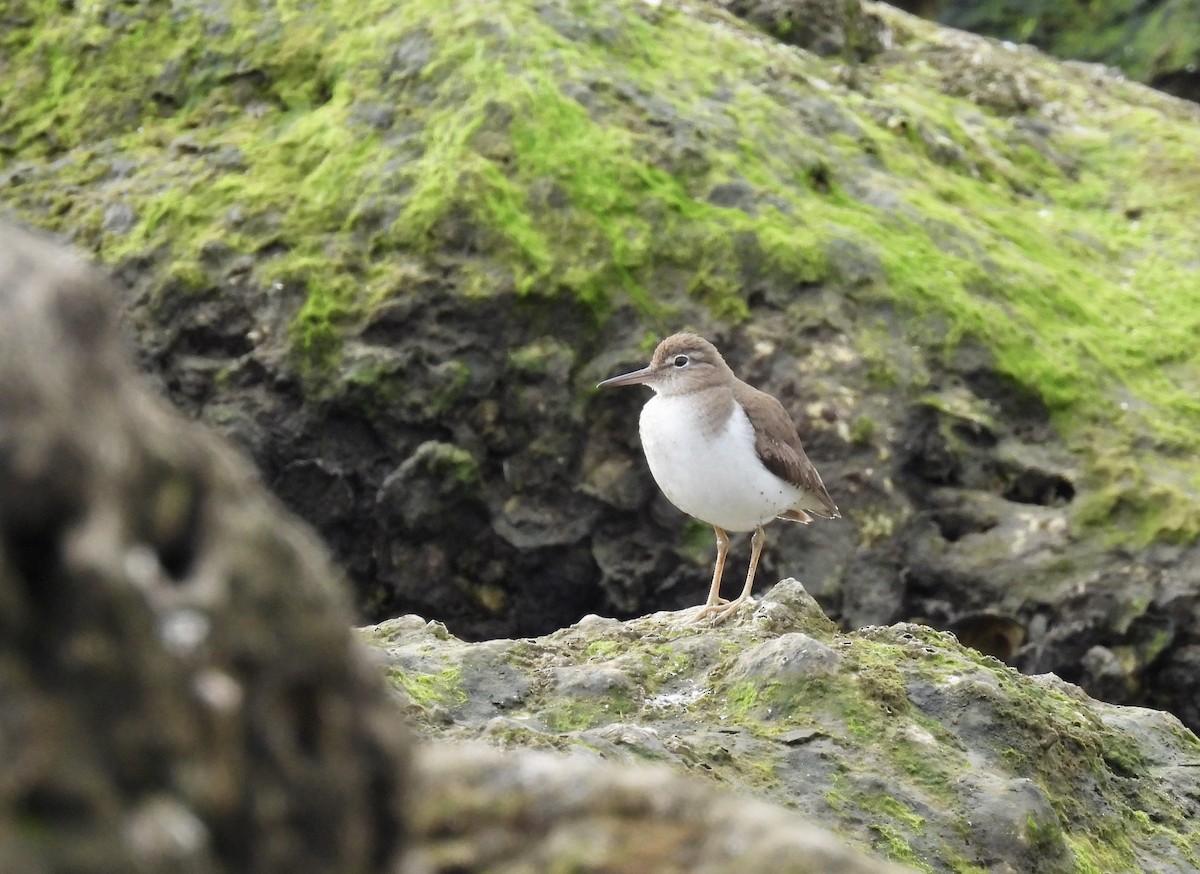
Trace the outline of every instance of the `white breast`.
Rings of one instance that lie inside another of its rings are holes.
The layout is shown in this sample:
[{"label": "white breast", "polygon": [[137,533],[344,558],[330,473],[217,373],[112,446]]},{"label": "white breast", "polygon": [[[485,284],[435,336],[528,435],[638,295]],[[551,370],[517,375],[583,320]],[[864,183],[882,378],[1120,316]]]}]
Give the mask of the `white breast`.
[{"label": "white breast", "polygon": [[653,476],[662,491],[675,506],[689,515],[729,531],[749,531],[798,503],[804,493],[767,470],[758,459],[752,425],[740,407],[734,404],[733,413],[722,427],[712,433],[697,413],[694,397],[655,395],[643,408],[640,419],[640,432],[644,451]]}]

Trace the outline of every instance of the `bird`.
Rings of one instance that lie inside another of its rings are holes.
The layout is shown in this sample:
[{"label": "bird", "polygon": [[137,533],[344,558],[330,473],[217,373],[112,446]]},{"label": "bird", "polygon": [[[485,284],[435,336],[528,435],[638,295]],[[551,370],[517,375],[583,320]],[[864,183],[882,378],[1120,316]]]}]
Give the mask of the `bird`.
[{"label": "bird", "polygon": [[[643,450],[653,478],[668,500],[681,511],[714,527],[718,549],[708,600],[690,619],[694,622],[711,616],[713,625],[727,620],[750,598],[765,537],[763,525],[777,518],[807,524],[816,516],[836,520],[841,514],[805,451],[793,420],[777,399],[739,379],[713,344],[695,333],[681,332],[660,341],[647,367],[601,381],[596,388],[646,385],[655,392],[640,412],[639,429]],[[750,561],[743,590],[732,602],[721,597],[720,592],[730,533],[752,531]]]}]

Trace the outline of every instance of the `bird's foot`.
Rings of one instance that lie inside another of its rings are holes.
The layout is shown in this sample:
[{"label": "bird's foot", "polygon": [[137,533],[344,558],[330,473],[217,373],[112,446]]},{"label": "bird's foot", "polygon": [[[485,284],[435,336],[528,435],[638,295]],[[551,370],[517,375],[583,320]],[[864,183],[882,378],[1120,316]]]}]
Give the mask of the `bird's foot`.
[{"label": "bird's foot", "polygon": [[722,624],[748,599],[744,596],[731,601],[721,598],[715,603],[703,605],[688,621],[692,623],[698,622],[712,616],[712,625]]},{"label": "bird's foot", "polygon": [[725,605],[721,603],[701,606],[687,621],[690,624],[699,622],[719,611],[724,608]]}]

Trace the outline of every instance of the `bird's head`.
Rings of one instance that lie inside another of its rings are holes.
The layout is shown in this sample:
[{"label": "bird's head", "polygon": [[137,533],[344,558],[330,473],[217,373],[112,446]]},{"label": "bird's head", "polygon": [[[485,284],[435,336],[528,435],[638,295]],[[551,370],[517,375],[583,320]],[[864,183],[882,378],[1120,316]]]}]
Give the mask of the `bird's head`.
[{"label": "bird's head", "polygon": [[604,380],[596,387],[601,388],[646,384],[657,393],[666,396],[688,394],[726,381],[732,377],[732,372],[712,343],[697,335],[689,333],[677,333],[662,340],[654,351],[650,364],[644,368]]}]

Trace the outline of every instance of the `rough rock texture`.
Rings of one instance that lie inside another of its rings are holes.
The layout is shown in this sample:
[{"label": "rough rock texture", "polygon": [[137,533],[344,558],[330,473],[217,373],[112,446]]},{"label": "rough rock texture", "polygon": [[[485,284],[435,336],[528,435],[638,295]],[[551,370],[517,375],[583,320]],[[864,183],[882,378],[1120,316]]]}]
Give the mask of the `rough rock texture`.
[{"label": "rough rock texture", "polygon": [[112,303],[92,269],[33,234],[0,223],[0,763],[0,870],[17,872],[383,872],[391,869],[405,836],[400,808],[408,747],[392,702],[352,636],[340,577],[309,530],[290,518],[231,449],[151,396],[127,364],[111,318]]},{"label": "rough rock texture", "polygon": [[886,29],[880,18],[865,10],[861,0],[718,0],[719,4],[735,15],[756,25],[783,42],[804,48],[823,56],[844,56],[853,60],[866,60],[880,51],[886,42]]},{"label": "rough rock texture", "polygon": [[[691,327],[718,341],[740,374],[783,398],[846,518],[836,523],[771,531],[762,578],[802,572],[814,596],[844,626],[920,618],[1032,670],[1052,669],[1111,699],[1168,707],[1198,727],[1200,524],[1197,304],[1200,201],[1194,193],[1200,110],[1090,65],[1057,63],[1034,51],[938,27],[879,5],[862,9],[882,24],[879,52],[816,55],[702,0],[427,0],[306,3],[303,16],[278,3],[74,4],[13,0],[0,15],[0,197],[30,223],[67,232],[114,269],[143,365],[184,411],[221,429],[251,453],[270,487],[325,535],[354,581],[363,615],[376,619],[408,610],[443,620],[464,637],[547,633],[591,611],[622,616],[698,602],[712,565],[712,534],[669,508],[654,490],[636,444],[637,393],[596,397],[597,380],[640,363],[662,334]],[[737,4],[744,13],[800,9],[832,26],[801,41],[815,48],[859,7],[836,0],[820,4]]]},{"label": "rough rock texture", "polygon": [[[420,729],[429,738],[484,741],[498,747],[555,750],[577,759],[654,763],[787,806],[865,849],[920,870],[932,872],[1191,872],[1200,867],[1200,741],[1168,713],[1103,704],[1051,675],[1029,677],[957,643],[951,635],[922,626],[900,625],[840,634],[797,580],[785,580],[723,627],[685,624],[685,613],[661,613],[628,622],[593,617],[544,638],[464,643],[439,624],[408,615],[361,631],[378,648]],[[433,760],[454,762],[472,789],[442,794],[430,809],[451,805],[455,815],[436,815],[439,858],[452,857],[457,830],[478,834],[480,811],[502,807],[506,821],[536,823],[536,792],[511,805],[499,801],[506,789],[542,784],[553,794],[583,766],[534,760],[504,768],[471,749],[442,751]],[[497,839],[486,856],[466,855],[467,860],[539,859],[544,844],[607,843],[612,817],[638,819],[652,835],[662,824],[640,793],[628,804],[623,794],[636,778],[580,777],[573,797],[581,820],[537,831],[539,844],[522,849]],[[719,871],[723,840],[733,841],[740,828],[700,837]],[[687,830],[668,835],[669,846],[690,846]],[[642,855],[638,864],[612,870],[659,870]],[[789,870],[751,861],[743,870]],[[745,832],[743,847],[767,849]]]},{"label": "rough rock texture", "polygon": [[248,467],[202,428],[185,422],[145,392],[116,341],[109,297],[96,273],[62,250],[12,225],[0,224],[0,763],[0,871],[25,873],[398,872],[417,874],[546,870],[723,874],[752,870],[814,874],[899,874],[899,868],[869,857],[795,814],[660,771],[555,756],[431,743],[410,751],[399,709],[353,635],[338,576],[320,545],[267,495]]},{"label": "rough rock texture", "polygon": [[896,5],[948,25],[1006,40],[1027,42],[1060,57],[1104,63],[1119,68],[1132,77],[1174,95],[1195,101],[1200,100],[1200,20],[1195,0],[1153,0],[1147,2],[1056,0],[1034,4],[1017,0],[903,0]]},{"label": "rough rock texture", "polygon": [[424,800],[413,826],[420,845],[409,862],[411,872],[504,872],[583,871],[607,874],[737,874],[760,871],[775,874],[900,874],[909,869],[869,856],[797,814],[729,790],[716,791],[693,778],[683,778],[658,765],[621,765],[585,757],[524,750],[497,751],[484,745],[452,744],[425,745],[417,755],[414,790]]}]

